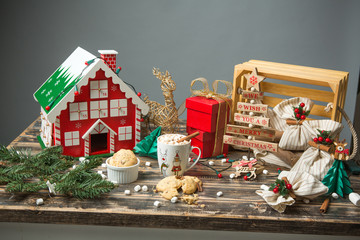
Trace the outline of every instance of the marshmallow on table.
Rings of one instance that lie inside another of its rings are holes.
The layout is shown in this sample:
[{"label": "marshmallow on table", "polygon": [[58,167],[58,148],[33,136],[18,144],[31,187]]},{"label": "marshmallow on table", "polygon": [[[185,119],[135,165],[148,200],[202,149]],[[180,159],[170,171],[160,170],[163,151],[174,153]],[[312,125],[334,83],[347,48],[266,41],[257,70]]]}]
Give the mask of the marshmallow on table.
[{"label": "marshmallow on table", "polygon": [[233,173],[228,176],[232,179],[235,178],[235,174]]},{"label": "marshmallow on table", "polygon": [[305,198],[304,200],[303,198],[303,202],[307,204],[310,203],[310,200]]},{"label": "marshmallow on table", "polygon": [[227,161],[228,160],[224,158],[222,159],[221,160],[222,163],[226,163]]},{"label": "marshmallow on table", "polygon": [[139,192],[141,190],[141,186],[139,185],[138,185],[134,187],[134,191],[137,192]]},{"label": "marshmallow on table", "polygon": [[268,170],[264,169],[263,172],[263,174],[267,175],[268,174]]},{"label": "marshmallow on table", "polygon": [[130,195],[131,194],[130,190],[125,190],[124,193],[126,195]]},{"label": "marshmallow on table", "polygon": [[360,206],[360,195],[357,193],[353,192],[349,194],[349,200],[356,206]]},{"label": "marshmallow on table", "polygon": [[150,167],[151,166],[151,162],[147,162],[146,161],[145,166]]},{"label": "marshmallow on table", "polygon": [[103,174],[103,171],[102,170],[98,170],[97,173],[101,175]]},{"label": "marshmallow on table", "polygon": [[244,156],[243,154],[242,159],[247,160],[248,160],[248,158],[245,154]]},{"label": "marshmallow on table", "polygon": [[223,195],[223,192],[219,191],[218,193],[217,191],[217,196],[219,197]]},{"label": "marshmallow on table", "polygon": [[107,167],[106,163],[102,163],[101,166],[101,167],[106,168]]},{"label": "marshmallow on table", "polygon": [[209,165],[211,166],[215,165],[214,161],[209,161]]},{"label": "marshmallow on table", "polygon": [[40,198],[36,200],[36,205],[39,205],[37,206],[42,205],[44,204],[44,200],[41,198]]},{"label": "marshmallow on table", "polygon": [[148,191],[148,187],[149,186],[145,185],[143,186],[142,187],[142,191],[147,192]]},{"label": "marshmallow on table", "polygon": [[155,201],[154,204],[155,207],[160,207],[161,204],[160,201]]},{"label": "marshmallow on table", "polygon": [[176,197],[174,197],[171,199],[171,203],[176,203],[178,201],[178,197],[174,196]]},{"label": "marshmallow on table", "polygon": [[334,192],[334,193],[331,194],[331,195],[334,199],[338,199],[339,198],[338,194]]}]

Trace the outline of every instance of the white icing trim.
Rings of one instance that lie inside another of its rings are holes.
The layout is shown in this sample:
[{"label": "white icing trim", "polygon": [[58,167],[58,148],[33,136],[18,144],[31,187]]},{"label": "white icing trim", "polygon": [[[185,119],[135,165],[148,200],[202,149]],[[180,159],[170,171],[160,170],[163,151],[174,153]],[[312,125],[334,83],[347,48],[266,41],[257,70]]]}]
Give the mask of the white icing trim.
[{"label": "white icing trim", "polygon": [[97,51],[101,54],[118,54],[118,52],[114,50],[99,50]]},{"label": "white icing trim", "polygon": [[103,124],[106,128],[110,130],[110,132],[111,132],[115,135],[116,135],[118,134],[114,131],[106,124],[100,119],[98,119],[88,130],[82,137],[82,139],[85,139],[90,133],[99,123]]},{"label": "white icing trim", "polygon": [[[96,59],[94,63],[89,66],[89,70],[87,72],[77,84],[78,90],[83,86],[88,85],[89,78],[95,78],[97,70],[101,69],[104,71],[107,78],[111,77],[114,84],[120,84],[120,90],[125,93],[127,99],[131,98],[134,105],[141,110],[142,114],[145,115],[148,113],[149,109],[148,105],[145,104],[140,97],[135,94],[130,87],[121,80],[102,60]],[[48,114],[48,118],[51,123],[53,123],[62,110],[66,110],[68,102],[73,102],[75,97],[74,93],[75,89],[73,87],[61,100]]]}]

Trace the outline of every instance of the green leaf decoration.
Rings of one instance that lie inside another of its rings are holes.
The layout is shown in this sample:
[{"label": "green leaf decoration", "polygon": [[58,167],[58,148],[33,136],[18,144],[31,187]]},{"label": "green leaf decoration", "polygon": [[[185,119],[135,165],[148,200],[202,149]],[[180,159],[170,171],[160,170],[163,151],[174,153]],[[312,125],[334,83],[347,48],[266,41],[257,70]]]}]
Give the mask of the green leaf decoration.
[{"label": "green leaf decoration", "polygon": [[141,141],[134,147],[133,151],[141,156],[148,156],[154,159],[157,159],[157,139],[161,134],[161,127],[158,127],[146,137]]},{"label": "green leaf decoration", "polygon": [[350,181],[346,172],[345,169],[343,161],[335,159],[335,160],[332,166],[327,173],[322,181],[323,184],[328,187],[328,195],[334,193],[334,192],[338,194],[339,196],[344,197],[344,194],[349,194],[353,192],[353,191],[350,185]]}]

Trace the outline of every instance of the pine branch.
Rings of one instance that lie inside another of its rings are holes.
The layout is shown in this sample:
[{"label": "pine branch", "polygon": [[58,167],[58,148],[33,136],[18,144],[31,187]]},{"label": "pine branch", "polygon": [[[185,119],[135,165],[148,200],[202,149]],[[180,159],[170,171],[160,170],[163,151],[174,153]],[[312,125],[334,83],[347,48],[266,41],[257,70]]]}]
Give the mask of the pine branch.
[{"label": "pine branch", "polygon": [[4,146],[0,146],[0,158],[5,164],[0,165],[0,183],[7,183],[6,191],[15,193],[18,192],[37,192],[42,189],[47,189],[46,183],[48,180],[52,183],[57,183],[56,187],[56,191],[82,199],[85,198],[93,198],[101,196],[101,194],[109,192],[114,188],[114,184],[105,180],[98,174],[92,170],[102,163],[102,158],[97,158],[91,159],[78,165],[77,169],[68,170],[75,162],[75,158],[67,156],[62,156],[62,147],[54,147],[48,148],[33,157],[29,152],[19,152],[12,148],[8,149]]}]

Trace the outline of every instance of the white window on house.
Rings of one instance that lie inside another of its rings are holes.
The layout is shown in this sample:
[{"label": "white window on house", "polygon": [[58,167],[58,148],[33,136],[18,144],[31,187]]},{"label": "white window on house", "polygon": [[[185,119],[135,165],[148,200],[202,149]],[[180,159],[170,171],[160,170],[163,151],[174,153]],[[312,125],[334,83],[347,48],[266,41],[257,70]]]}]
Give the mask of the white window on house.
[{"label": "white window on house", "polygon": [[119,141],[130,140],[132,139],[132,126],[126,126],[124,127],[119,127],[118,135]]},{"label": "white window on house", "polygon": [[108,81],[106,80],[93,80],[91,81],[90,82],[90,97],[91,99],[100,98],[107,98],[108,96]]},{"label": "white window on house", "polygon": [[70,121],[83,120],[88,119],[88,111],[87,102],[79,102],[77,103],[70,103],[69,105],[69,109]]},{"label": "white window on house", "polygon": [[74,131],[72,132],[65,132],[64,137],[65,142],[65,146],[76,146],[80,144],[79,137],[79,131]]},{"label": "white window on house", "polygon": [[104,118],[108,117],[108,104],[107,100],[102,100],[104,101],[91,101],[90,104],[90,118],[93,119],[100,118]]},{"label": "white window on house", "polygon": [[116,99],[114,100],[110,100],[110,116],[112,117],[123,116],[127,116],[127,99]]}]

